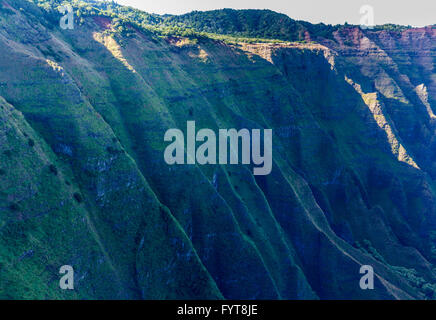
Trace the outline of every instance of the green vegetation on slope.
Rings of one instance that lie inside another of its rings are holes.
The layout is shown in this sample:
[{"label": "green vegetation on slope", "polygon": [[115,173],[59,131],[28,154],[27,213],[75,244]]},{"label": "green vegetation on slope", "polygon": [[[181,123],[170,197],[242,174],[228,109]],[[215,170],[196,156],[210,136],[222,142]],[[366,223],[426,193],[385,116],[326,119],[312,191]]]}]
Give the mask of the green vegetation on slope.
[{"label": "green vegetation on slope", "polygon": [[[206,37],[233,42],[264,42],[268,39],[278,41],[308,41],[308,39],[333,39],[333,32],[348,26],[334,25],[327,25],[323,23],[313,24],[303,21],[294,20],[287,16],[270,10],[243,10],[225,9],[202,12],[196,11],[182,15],[164,15],[150,14],[134,8],[119,5],[113,1],[77,0],[28,0],[37,3],[47,14],[47,20],[56,25],[58,14],[58,6],[65,4],[71,4],[75,10],[76,19],[78,23],[83,23],[86,16],[100,16],[114,19],[113,28],[124,35],[129,35],[128,24],[166,36],[180,36],[198,38]],[[395,32],[402,31],[410,27],[389,24],[374,27],[374,31],[385,30]]]},{"label": "green vegetation on slope", "polygon": [[[0,206],[3,214],[0,228],[0,284],[6,298],[100,298],[159,299],[222,298],[245,299],[351,299],[430,298],[423,286],[435,283],[432,236],[435,223],[435,197],[428,174],[397,159],[390,149],[389,139],[360,95],[344,78],[351,73],[367,93],[370,87],[402,99],[393,82],[406,89],[397,74],[385,74],[379,69],[389,70],[381,54],[359,69],[365,59],[346,54],[356,41],[354,29],[344,28],[339,35],[337,56],[323,46],[310,44],[263,44],[234,46],[205,38],[161,37],[156,28],[163,17],[155,17],[108,3],[75,2],[76,9],[81,7],[75,30],[60,31],[56,3],[40,2],[43,12],[26,0],[6,1],[9,12],[0,16],[0,93],[7,111],[1,113]],[[273,171],[268,177],[254,177],[247,166],[169,166],[163,161],[164,133],[169,128],[186,128],[186,121],[195,119],[198,128],[272,128],[274,133]],[[75,266],[78,281],[74,293],[61,292],[58,286],[58,267],[64,263]],[[375,278],[377,290],[359,290],[360,265],[372,264],[380,278]],[[419,112],[419,103],[415,100],[409,116],[431,128]],[[102,4],[133,15],[131,21],[99,8]],[[370,254],[352,246],[370,240]],[[128,27],[132,22],[143,15],[143,28]],[[246,26],[258,24],[256,13]],[[429,35],[424,35],[419,45],[428,43]],[[342,53],[342,42],[350,43]],[[363,75],[368,69],[378,73]],[[54,208],[48,215],[44,208]]]}]

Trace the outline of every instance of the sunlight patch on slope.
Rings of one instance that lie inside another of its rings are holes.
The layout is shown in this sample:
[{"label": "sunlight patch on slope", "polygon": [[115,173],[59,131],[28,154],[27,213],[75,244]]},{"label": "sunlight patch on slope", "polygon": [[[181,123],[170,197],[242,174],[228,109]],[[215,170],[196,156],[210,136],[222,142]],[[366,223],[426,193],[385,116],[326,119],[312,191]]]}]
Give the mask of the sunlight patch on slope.
[{"label": "sunlight patch on slope", "polygon": [[271,63],[274,63],[273,58],[274,55],[278,50],[286,48],[289,49],[293,49],[308,50],[316,52],[322,52],[325,58],[330,65],[332,71],[335,69],[335,53],[328,48],[320,44],[316,43],[311,43],[288,42],[284,43],[238,43],[237,48],[242,50],[249,54],[258,56]]},{"label": "sunlight patch on slope", "polygon": [[197,59],[198,59],[202,62],[204,62],[204,63],[208,61],[208,56],[207,52],[203,49],[199,47],[198,47],[195,53],[192,51],[187,54],[192,58]]},{"label": "sunlight patch on slope", "polygon": [[122,49],[112,36],[97,32],[93,32],[93,39],[105,46],[114,57],[118,60],[128,69],[134,73],[136,73],[136,71],[123,56]]},{"label": "sunlight patch on slope", "polygon": [[425,84],[420,84],[414,89],[422,103],[425,105],[428,114],[431,119],[436,119],[436,117],[434,113],[428,100],[428,95],[427,86],[426,88]]},{"label": "sunlight patch on slope", "polygon": [[400,143],[395,134],[393,129],[388,120],[385,116],[382,109],[380,102],[377,98],[377,92],[369,93],[364,93],[362,90],[360,85],[356,83],[351,79],[345,76],[345,80],[360,94],[363,100],[368,107],[372,114],[378,126],[383,130],[384,130],[387,136],[389,144],[390,144],[392,153],[397,157],[398,161],[404,162],[418,169],[419,167],[408,153],[404,146]]},{"label": "sunlight patch on slope", "polygon": [[46,59],[47,64],[56,72],[61,74],[63,77],[64,73],[64,70],[62,66],[61,66],[57,63],[56,62],[49,59]]}]

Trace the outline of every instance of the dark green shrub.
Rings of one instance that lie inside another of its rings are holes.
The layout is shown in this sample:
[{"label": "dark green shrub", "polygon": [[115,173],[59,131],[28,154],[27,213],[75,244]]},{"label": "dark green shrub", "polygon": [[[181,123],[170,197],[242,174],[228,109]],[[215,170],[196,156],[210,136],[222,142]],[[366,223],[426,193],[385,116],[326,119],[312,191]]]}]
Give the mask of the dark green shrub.
[{"label": "dark green shrub", "polygon": [[80,194],[77,192],[73,194],[73,196],[78,203],[82,203],[83,199],[81,195],[82,194]]},{"label": "dark green shrub", "polygon": [[109,145],[106,149],[108,153],[114,155],[124,153],[123,150],[119,150],[110,146]]},{"label": "dark green shrub", "polygon": [[56,166],[52,164],[49,166],[49,167],[51,174],[52,172],[55,176],[56,175],[58,174],[58,170]]},{"label": "dark green shrub", "polygon": [[5,156],[10,157],[12,156],[12,150],[5,150],[3,153]]},{"label": "dark green shrub", "polygon": [[20,209],[19,205],[15,203],[11,203],[9,206],[9,209],[14,212],[19,211]]}]

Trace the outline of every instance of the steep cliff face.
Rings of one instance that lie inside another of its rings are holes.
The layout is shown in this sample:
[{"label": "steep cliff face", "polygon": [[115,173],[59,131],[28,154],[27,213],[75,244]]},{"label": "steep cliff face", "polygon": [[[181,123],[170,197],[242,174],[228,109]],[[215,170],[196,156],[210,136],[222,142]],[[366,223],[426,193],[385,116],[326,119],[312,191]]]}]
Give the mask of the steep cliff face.
[{"label": "steep cliff face", "polygon": [[425,171],[435,178],[434,155],[435,117],[434,110],[436,94],[436,80],[434,75],[436,48],[436,28],[432,27],[409,29],[402,32],[392,33],[385,31],[375,32],[369,31],[363,32],[357,28],[335,33],[336,42],[325,41],[325,44],[337,52],[341,58],[340,67],[354,83],[361,86],[362,94],[373,94],[384,114],[394,133],[407,151],[410,157]]},{"label": "steep cliff face", "polygon": [[[209,39],[158,38],[155,34],[131,27],[129,38],[116,33],[109,18],[88,17],[72,31],[47,26],[39,9],[28,2],[1,0],[0,19],[0,298],[88,298],[173,299],[177,298],[238,299],[420,299],[433,297],[435,276],[432,235],[436,223],[434,129],[435,82],[434,71],[435,29],[413,29],[394,36],[385,32],[364,32],[352,28],[335,32],[335,40],[325,40],[318,44],[229,44]],[[198,165],[170,166],[164,162],[164,132],[171,127],[186,130],[186,121],[195,120],[197,128],[273,128],[273,169],[269,176],[253,176],[249,165]],[[59,290],[59,266],[73,265],[76,279],[74,291]],[[375,290],[361,290],[359,268],[366,263],[375,267]]]}]

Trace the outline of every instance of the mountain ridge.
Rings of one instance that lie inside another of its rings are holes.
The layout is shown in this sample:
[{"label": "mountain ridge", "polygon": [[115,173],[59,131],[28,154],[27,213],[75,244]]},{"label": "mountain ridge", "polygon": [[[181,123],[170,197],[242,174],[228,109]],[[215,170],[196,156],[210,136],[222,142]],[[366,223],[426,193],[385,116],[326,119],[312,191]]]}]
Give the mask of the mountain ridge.
[{"label": "mountain ridge", "polygon": [[[431,115],[436,99],[434,72],[436,35],[432,28],[369,32],[353,26],[338,30],[318,43],[265,43],[229,42],[192,35],[182,36],[124,25],[114,18],[82,15],[72,31],[57,28],[59,15],[49,16],[28,1],[0,1],[0,170],[0,294],[1,298],[74,299],[415,299],[434,298],[435,275],[434,264],[436,212],[434,119]],[[266,177],[253,176],[250,166],[169,166],[163,161],[164,133],[168,128],[183,128],[193,118],[200,128],[272,128],[274,133],[273,171]],[[75,291],[60,291],[58,269],[65,264],[75,267]],[[360,267],[367,264],[374,266],[376,291],[359,289]]]},{"label": "mountain ridge", "polygon": [[[237,10],[228,8],[206,11],[194,11],[185,14],[177,15],[163,14],[165,15],[152,14],[130,7],[123,6],[111,1],[84,1],[80,0],[71,2],[76,12],[78,20],[87,15],[99,15],[119,19],[121,23],[132,23],[137,26],[167,35],[202,36],[210,37],[219,35],[236,37],[240,41],[252,41],[256,39],[290,41],[307,41],[308,34],[314,38],[332,38],[332,33],[344,27],[357,27],[348,23],[335,25],[320,23],[316,24],[291,18],[285,14],[266,9],[245,9]],[[52,16],[57,14],[56,9],[64,2],[60,0],[53,0],[49,3],[45,0],[28,0],[35,2]],[[413,27],[391,24],[384,24],[368,28],[368,31],[378,31],[385,30],[395,32],[411,29]]]}]

